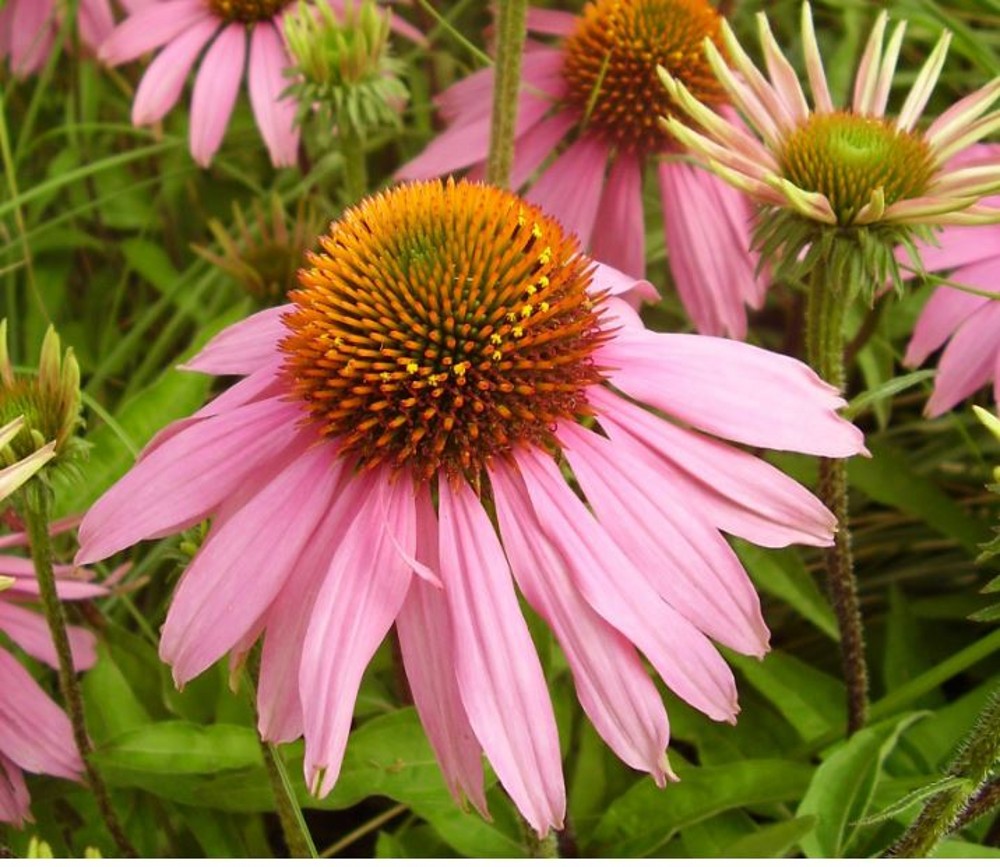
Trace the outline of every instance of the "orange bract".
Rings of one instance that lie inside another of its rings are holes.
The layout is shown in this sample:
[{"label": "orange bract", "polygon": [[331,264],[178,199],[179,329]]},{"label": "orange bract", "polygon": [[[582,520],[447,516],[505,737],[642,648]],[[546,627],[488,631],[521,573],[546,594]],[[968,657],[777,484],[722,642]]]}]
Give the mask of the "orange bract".
[{"label": "orange bract", "polygon": [[452,476],[464,475],[475,483],[488,460],[522,442],[554,447],[552,429],[557,421],[587,412],[584,389],[602,379],[590,356],[603,339],[594,298],[587,295],[592,263],[580,253],[578,241],[535,207],[507,192],[489,186],[448,180],[416,183],[373,196],[347,212],[320,241],[324,253],[310,256],[310,268],[299,273],[301,288],[289,295],[296,306],[284,319],[291,334],[281,343],[296,393],[305,400],[327,436],[342,438],[345,451],[356,454],[361,465],[370,467],[385,461],[427,479],[442,467]]},{"label": "orange bract", "polygon": [[599,0],[588,5],[565,45],[564,76],[569,86],[568,100],[582,111],[590,126],[624,149],[642,153],[659,152],[674,141],[657,123],[658,116],[673,114],[673,104],[657,78],[656,66],[663,66],[703,102],[711,104],[725,102],[725,94],[706,60],[702,44],[707,36],[718,42],[721,17],[706,0]]}]

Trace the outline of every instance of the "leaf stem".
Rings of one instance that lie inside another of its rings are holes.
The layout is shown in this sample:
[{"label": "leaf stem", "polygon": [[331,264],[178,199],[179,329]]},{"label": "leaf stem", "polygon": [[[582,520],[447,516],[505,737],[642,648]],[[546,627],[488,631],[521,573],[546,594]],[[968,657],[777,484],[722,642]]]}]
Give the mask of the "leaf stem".
[{"label": "leaf stem", "polygon": [[490,143],[486,169],[486,181],[500,187],[507,187],[509,183],[514,151],[514,137],[518,106],[523,51],[526,34],[526,0],[499,0],[497,56],[495,67]]}]

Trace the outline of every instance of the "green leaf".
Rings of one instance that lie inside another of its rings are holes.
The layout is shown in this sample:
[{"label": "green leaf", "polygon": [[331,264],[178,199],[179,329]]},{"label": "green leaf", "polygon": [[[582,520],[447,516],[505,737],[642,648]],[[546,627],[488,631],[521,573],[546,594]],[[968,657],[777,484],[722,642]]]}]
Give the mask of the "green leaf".
[{"label": "green leaf", "polygon": [[956,839],[949,839],[942,842],[933,852],[934,858],[959,858],[968,859],[991,858],[1000,858],[1000,848],[991,847]]},{"label": "green leaf", "polygon": [[209,774],[257,765],[262,761],[260,747],[255,733],[249,728],[224,724],[204,726],[182,721],[167,721],[155,723],[123,734],[104,744],[92,755],[103,769],[131,772],[181,775],[188,774]]},{"label": "green leaf", "polygon": [[141,728],[149,724],[150,716],[110,654],[106,644],[102,642],[98,646],[98,662],[83,677],[81,686],[83,693],[89,732],[97,743],[108,741],[126,732]]},{"label": "green leaf", "polygon": [[816,820],[811,815],[772,824],[763,827],[724,848],[719,855],[719,859],[738,858],[778,858],[785,857],[794,850],[803,837],[815,828]]},{"label": "green leaf", "polygon": [[143,238],[129,238],[121,244],[120,248],[127,263],[143,280],[164,294],[169,292],[180,276],[170,259],[161,246]]},{"label": "green leaf", "polygon": [[923,786],[909,792],[881,811],[864,817],[856,823],[861,826],[877,824],[884,822],[908,810],[915,805],[924,803],[936,794],[961,788],[971,789],[971,783],[966,778],[946,777],[945,778]]},{"label": "green leaf", "polygon": [[933,378],[935,371],[931,370],[921,370],[890,379],[857,395],[841,413],[846,419],[855,419],[859,413],[870,405],[875,404],[904,391],[920,383]]},{"label": "green leaf", "polygon": [[896,744],[902,732],[924,714],[911,714],[898,721],[889,721],[878,726],[861,730],[831,752],[816,771],[811,783],[797,810],[797,817],[814,816],[818,825],[802,841],[803,852],[809,857],[843,857],[849,848],[854,831],[853,825],[867,813],[884,761]]},{"label": "green leaf", "polygon": [[609,806],[594,835],[595,855],[617,857],[642,857],[658,849],[683,827],[730,809],[797,800],[806,789],[813,774],[812,766],[802,763],[777,759],[762,759],[701,768],[691,766],[681,772],[682,782],[660,790],[649,778],[639,782]]}]

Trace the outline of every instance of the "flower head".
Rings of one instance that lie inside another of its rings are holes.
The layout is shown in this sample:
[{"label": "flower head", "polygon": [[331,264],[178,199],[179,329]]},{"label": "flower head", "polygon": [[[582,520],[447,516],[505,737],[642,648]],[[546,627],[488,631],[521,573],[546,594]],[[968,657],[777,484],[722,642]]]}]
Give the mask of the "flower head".
[{"label": "flower head", "polygon": [[833,105],[813,26],[811,8],[807,2],[802,7],[802,42],[813,107],[809,105],[795,71],[776,43],[764,14],[757,16],[768,75],[756,68],[726,23],[721,29],[728,60],[710,39],[704,42],[706,56],[728,96],[757,134],[759,140],[707,108],[696,93],[666,67],[660,73],[667,91],[689,116],[687,121],[675,114],[665,117],[663,126],[703,159],[708,167],[765,206],[786,209],[810,221],[837,227],[958,223],[1000,220],[1000,210],[980,206],[980,198],[1000,188],[1000,167],[995,164],[952,171],[945,163],[952,155],[1000,127],[996,113],[984,115],[1000,94],[1000,77],[954,105],[923,131],[916,128],[945,61],[951,34],[944,33],[928,57],[896,117],[887,117],[886,110],[906,23],[900,21],[885,42],[888,17],[883,11],[875,22],[857,72],[851,106],[839,110]]},{"label": "flower head", "polygon": [[[63,711],[39,686],[28,672],[8,650],[0,645],[0,820],[20,827],[25,820],[30,820],[30,800],[22,772],[45,774],[70,779],[78,779],[84,768],[74,744],[70,723]],[[16,531],[0,536],[0,634],[46,665],[57,669],[58,661],[43,614],[36,610],[39,593],[32,563],[21,551],[27,543],[26,533]],[[104,594],[104,588],[78,579],[91,577],[83,570],[58,564],[55,568],[58,594],[65,600],[82,599]],[[79,671],[89,668],[96,660],[94,637],[85,630],[71,625],[68,633],[74,664]],[[61,521],[52,526],[53,534],[75,527],[75,521]]]},{"label": "flower head", "polygon": [[[747,199],[684,158],[680,142],[656,123],[657,116],[677,109],[657,80],[657,65],[666,66],[705,102],[724,114],[729,112],[725,94],[707,63],[701,42],[718,38],[722,18],[706,0],[594,0],[578,16],[551,10],[528,10],[529,31],[558,38],[555,44],[535,44],[525,53],[512,177],[514,187],[527,186],[526,197],[544,208],[581,239],[597,258],[631,275],[645,274],[645,221],[642,192],[644,171],[657,172],[670,267],[680,297],[699,332],[743,338],[747,329],[745,305],[760,306],[765,289],[750,248],[750,207]],[[442,176],[469,165],[477,176],[488,149],[493,71],[487,68],[452,86],[437,99],[449,127],[399,173],[402,178]]]},{"label": "flower head", "polygon": [[[208,166],[220,146],[236,101],[246,63],[251,107],[274,166],[290,166],[296,161],[299,133],[294,124],[297,109],[294,99],[280,97],[288,84],[283,71],[292,65],[282,35],[282,22],[294,5],[294,0],[151,0],[124,20],[101,46],[99,57],[108,64],[119,65],[162,47],[141,80],[133,106],[132,119],[135,125],[153,124],[163,118],[178,101],[187,75],[204,51],[193,90],[189,142],[192,155],[199,165]],[[419,40],[421,35],[395,17],[393,28]],[[315,0],[341,10],[340,0]]]},{"label": "flower head", "polygon": [[[201,412],[162,433],[123,479],[100,499],[82,522],[80,563],[98,560],[143,538],[160,536],[212,516],[212,530],[182,579],[164,627],[160,653],[183,684],[229,651],[239,656],[264,634],[258,701],[261,734],[274,742],[306,735],[305,771],[312,790],[324,795],[336,783],[363,670],[394,622],[414,700],[451,790],[485,812],[481,751],[532,826],[542,833],[563,821],[565,800],[554,716],[543,675],[513,588],[549,623],[569,660],[582,706],[621,760],[663,782],[671,773],[664,754],[670,730],[662,701],[636,650],[644,653],[672,691],[716,720],[732,720],[738,710],[733,677],[711,640],[757,656],[767,651],[768,634],[754,590],[720,529],[768,545],[831,544],[834,519],[810,493],[763,461],[721,440],[837,456],[863,451],[860,431],[836,415],[842,399],[800,362],[720,338],[649,333],[620,296],[636,283],[581,254],[578,242],[539,208],[491,186],[448,181],[405,185],[365,200],[332,225],[287,306],[258,314],[224,331],[188,367],[245,377]],[[587,502],[564,480],[566,469],[574,473]],[[682,424],[670,423],[644,406],[660,408]]]}]

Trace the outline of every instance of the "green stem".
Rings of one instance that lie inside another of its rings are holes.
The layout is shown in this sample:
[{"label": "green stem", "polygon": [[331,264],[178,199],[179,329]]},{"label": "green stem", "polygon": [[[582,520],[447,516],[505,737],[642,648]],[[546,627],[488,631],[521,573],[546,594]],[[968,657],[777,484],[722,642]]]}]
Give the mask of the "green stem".
[{"label": "green stem", "polygon": [[344,163],[345,194],[349,205],[354,205],[364,198],[368,191],[368,179],[366,157],[363,138],[357,129],[345,119],[339,126],[341,147]]},{"label": "green stem", "polygon": [[486,170],[486,181],[500,187],[508,187],[514,151],[514,135],[517,116],[523,51],[526,34],[526,0],[499,0],[497,56],[495,68],[490,144]]},{"label": "green stem", "polygon": [[[291,858],[319,858],[318,854],[280,753],[273,744],[260,740],[261,749],[268,778],[272,791],[283,836]],[[256,710],[256,692],[253,681],[259,678],[259,664],[255,654],[249,659],[249,666],[254,674],[244,673],[244,680],[251,703]]]},{"label": "green stem", "polygon": [[[837,529],[833,545],[824,552],[829,592],[839,624],[842,661],[848,700],[848,734],[864,727],[868,713],[868,679],[864,651],[864,641],[849,527],[849,510],[846,460],[841,458],[820,458],[818,496],[836,517]],[[819,375],[843,394],[846,390],[843,328],[849,294],[848,287],[830,285],[826,269],[820,264],[813,271],[807,303],[806,320],[806,347],[810,364]]]},{"label": "green stem", "polygon": [[[989,779],[1000,760],[1000,688],[990,696],[971,733],[948,768],[948,776],[965,781],[969,784],[942,792],[928,801],[920,815],[891,850],[892,858],[928,857],[945,836],[958,827],[963,814],[983,792],[985,800],[990,800]],[[995,786],[991,792],[995,800]]]},{"label": "green stem", "polygon": [[52,550],[49,532],[51,492],[44,480],[37,478],[27,484],[22,499],[32,558],[46,619],[54,644],[59,664],[59,684],[71,723],[74,740],[84,766],[86,776],[102,817],[121,854],[127,857],[138,857],[138,853],[128,839],[114,810],[107,787],[90,758],[91,745],[86,725],[82,696],[76,678],[63,608],[58,596],[54,575]]}]

